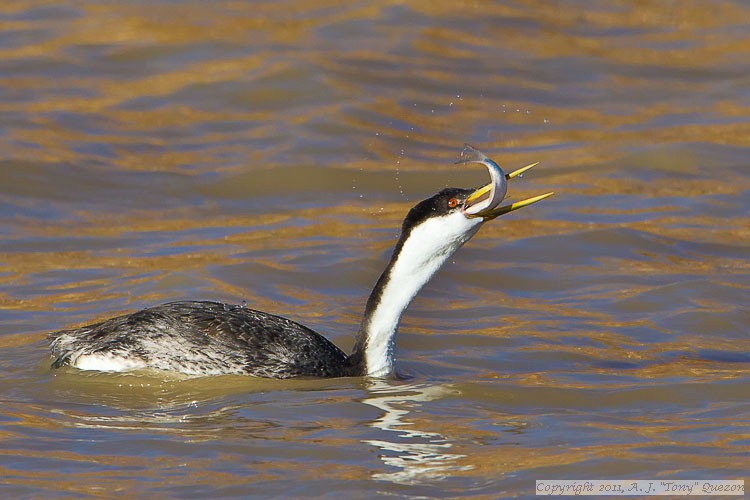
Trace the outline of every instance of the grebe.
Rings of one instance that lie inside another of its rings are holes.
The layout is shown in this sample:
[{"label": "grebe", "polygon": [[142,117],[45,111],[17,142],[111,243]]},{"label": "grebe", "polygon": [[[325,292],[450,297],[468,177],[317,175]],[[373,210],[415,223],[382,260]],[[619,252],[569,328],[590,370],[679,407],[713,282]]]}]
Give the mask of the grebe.
[{"label": "grebe", "polygon": [[167,303],[79,328],[49,333],[54,368],[70,365],[83,370],[122,371],[153,369],[171,371],[195,376],[239,374],[273,378],[365,376],[382,377],[393,373],[395,336],[401,315],[418,292],[451,256],[478,231],[483,223],[553,195],[548,193],[504,206],[498,206],[505,195],[508,180],[531,168],[533,164],[506,175],[495,162],[467,144],[457,163],[481,163],[489,169],[493,181],[480,189],[447,188],[419,203],[408,212],[391,258],[368,299],[352,352],[348,355],[326,338],[310,329],[289,319],[237,305],[204,301],[186,301]]}]

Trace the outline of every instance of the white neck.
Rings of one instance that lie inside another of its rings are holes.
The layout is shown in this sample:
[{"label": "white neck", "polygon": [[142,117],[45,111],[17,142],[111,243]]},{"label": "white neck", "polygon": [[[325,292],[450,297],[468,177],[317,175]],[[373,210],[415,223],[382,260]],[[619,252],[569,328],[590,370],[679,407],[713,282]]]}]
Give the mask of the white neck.
[{"label": "white neck", "polygon": [[369,300],[357,342],[360,349],[364,348],[364,358],[366,374],[370,376],[385,376],[392,372],[393,367],[396,331],[402,314],[417,293],[455,252],[459,248],[474,235],[481,225],[481,218],[467,219],[459,210],[447,215],[428,219],[412,229],[399,249],[398,245],[391,261],[378,282]]}]

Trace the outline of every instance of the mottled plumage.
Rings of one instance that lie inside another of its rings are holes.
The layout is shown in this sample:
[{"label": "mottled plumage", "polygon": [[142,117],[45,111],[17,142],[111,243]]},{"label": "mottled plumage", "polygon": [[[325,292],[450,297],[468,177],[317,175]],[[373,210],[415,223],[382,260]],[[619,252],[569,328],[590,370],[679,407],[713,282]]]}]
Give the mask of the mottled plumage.
[{"label": "mottled plumage", "polygon": [[105,360],[128,369],[149,368],[179,372],[191,375],[244,374],[262,377],[284,378],[297,377],[336,377],[361,374],[363,367],[348,364],[346,354],[325,338],[308,328],[285,318],[235,305],[212,302],[185,301],[163,304],[81,328],[50,333],[52,351],[56,357],[53,368],[68,364],[94,365],[99,360]]}]

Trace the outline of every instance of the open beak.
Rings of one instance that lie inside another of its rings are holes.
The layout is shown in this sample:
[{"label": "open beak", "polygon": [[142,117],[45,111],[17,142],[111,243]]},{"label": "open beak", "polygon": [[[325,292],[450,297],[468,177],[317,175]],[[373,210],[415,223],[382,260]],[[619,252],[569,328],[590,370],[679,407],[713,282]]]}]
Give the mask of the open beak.
[{"label": "open beak", "polygon": [[483,217],[484,221],[488,221],[505,214],[527,206],[552,196],[555,192],[550,192],[533,197],[520,201],[514,203],[483,211],[470,217]]},{"label": "open beak", "polygon": [[498,164],[479,151],[467,144],[461,155],[462,159],[457,163],[465,163],[472,162],[485,164],[490,172],[492,182],[474,191],[467,199],[464,206],[464,214],[470,218],[481,217],[486,221],[491,220],[499,216],[535,203],[553,195],[553,192],[547,193],[503,206],[498,206],[505,196],[507,189],[507,181],[522,174],[539,163],[537,162],[518,169],[508,174],[504,174]]}]

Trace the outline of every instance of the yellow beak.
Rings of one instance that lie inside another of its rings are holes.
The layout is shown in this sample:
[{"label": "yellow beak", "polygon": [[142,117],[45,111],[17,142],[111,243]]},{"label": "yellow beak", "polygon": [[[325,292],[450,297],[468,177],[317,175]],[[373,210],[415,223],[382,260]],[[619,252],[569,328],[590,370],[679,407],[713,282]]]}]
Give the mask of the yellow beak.
[{"label": "yellow beak", "polygon": [[491,220],[497,217],[527,206],[552,196],[555,192],[550,192],[530,198],[507,205],[501,206],[476,215],[483,217],[485,221]]},{"label": "yellow beak", "polygon": [[[493,219],[504,214],[527,206],[552,196],[555,192],[551,192],[530,198],[517,202],[468,215],[470,217],[483,217],[485,221]],[[471,206],[487,198],[492,190],[494,184],[490,183],[474,191],[467,199],[466,206]],[[539,164],[539,162],[535,162],[505,175],[505,179],[509,180],[522,174],[531,168]]]}]

